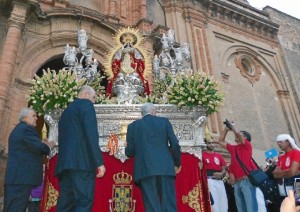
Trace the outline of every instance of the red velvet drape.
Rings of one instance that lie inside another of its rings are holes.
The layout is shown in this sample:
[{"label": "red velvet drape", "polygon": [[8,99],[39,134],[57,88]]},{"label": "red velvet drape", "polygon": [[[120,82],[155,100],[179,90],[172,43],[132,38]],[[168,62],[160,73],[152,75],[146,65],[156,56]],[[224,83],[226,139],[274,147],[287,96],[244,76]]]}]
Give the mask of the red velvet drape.
[{"label": "red velvet drape", "polygon": [[[182,171],[177,175],[176,182],[176,193],[178,209],[179,212],[199,211],[204,212],[211,212],[206,175],[204,171],[200,172],[198,165],[199,159],[194,156],[187,153],[182,153]],[[109,201],[113,196],[113,185],[116,184],[113,179],[114,174],[119,173],[123,171],[132,175],[133,173],[133,159],[126,160],[124,163],[107,153],[103,153],[105,164],[107,170],[105,176],[100,179],[96,179],[94,202],[93,211],[96,212],[109,212]],[[52,212],[56,211],[56,205],[59,194],[59,189],[57,177],[54,177],[54,172],[57,156],[55,156],[49,160],[46,167],[44,183],[44,191],[41,206],[41,211],[48,211]],[[144,211],[141,193],[138,187],[134,185],[133,180],[131,181],[132,189],[132,199],[136,200],[135,211],[140,212]]]}]

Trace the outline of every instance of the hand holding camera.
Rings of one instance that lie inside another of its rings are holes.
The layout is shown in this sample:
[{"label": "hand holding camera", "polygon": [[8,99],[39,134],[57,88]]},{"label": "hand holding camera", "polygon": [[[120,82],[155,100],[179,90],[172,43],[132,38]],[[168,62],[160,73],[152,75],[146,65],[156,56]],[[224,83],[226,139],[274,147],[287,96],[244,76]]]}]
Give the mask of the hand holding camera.
[{"label": "hand holding camera", "polygon": [[223,122],[229,130],[232,130],[233,125],[234,124],[230,123],[227,119]]}]

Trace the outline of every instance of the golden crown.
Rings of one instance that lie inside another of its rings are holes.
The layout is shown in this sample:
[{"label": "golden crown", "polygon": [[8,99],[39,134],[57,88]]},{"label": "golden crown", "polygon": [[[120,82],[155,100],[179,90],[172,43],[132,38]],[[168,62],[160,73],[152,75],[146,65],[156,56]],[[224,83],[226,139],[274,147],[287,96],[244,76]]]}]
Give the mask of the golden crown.
[{"label": "golden crown", "polygon": [[132,182],[132,177],[131,175],[127,173],[122,170],[122,172],[117,173],[113,175],[113,179],[116,184],[130,184],[131,180]]},{"label": "golden crown", "polygon": [[135,42],[134,35],[130,33],[125,33],[127,34],[123,34],[122,39],[123,44],[126,43],[132,43],[130,44],[134,45],[134,40]]}]

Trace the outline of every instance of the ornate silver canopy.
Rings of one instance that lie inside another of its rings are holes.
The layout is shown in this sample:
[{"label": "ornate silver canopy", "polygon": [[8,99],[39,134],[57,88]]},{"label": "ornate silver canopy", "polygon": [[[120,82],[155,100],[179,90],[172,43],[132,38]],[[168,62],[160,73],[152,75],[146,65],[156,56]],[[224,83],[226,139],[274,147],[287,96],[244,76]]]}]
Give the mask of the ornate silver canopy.
[{"label": "ornate silver canopy", "polygon": [[[64,56],[63,60],[64,64],[68,66],[69,67],[64,67],[63,70],[71,70],[77,73],[77,79],[83,78],[83,77],[89,80],[95,79],[94,78],[97,72],[98,62],[96,59],[93,59],[93,53],[94,53],[93,49],[88,49],[87,46],[88,37],[85,30],[79,30],[78,33],[78,48],[72,47],[67,44],[64,48]],[[77,54],[82,55],[80,59],[78,61]]]},{"label": "ornate silver canopy", "polygon": [[166,71],[167,72],[171,73],[174,75],[179,72],[184,72],[190,69],[190,59],[191,59],[190,55],[189,44],[185,43],[180,46],[175,40],[174,30],[173,29],[169,29],[166,34],[164,33],[161,39],[162,46],[162,50],[160,54],[159,55],[155,55],[152,63],[153,67],[153,71],[156,77],[160,78],[164,78],[163,77]]}]

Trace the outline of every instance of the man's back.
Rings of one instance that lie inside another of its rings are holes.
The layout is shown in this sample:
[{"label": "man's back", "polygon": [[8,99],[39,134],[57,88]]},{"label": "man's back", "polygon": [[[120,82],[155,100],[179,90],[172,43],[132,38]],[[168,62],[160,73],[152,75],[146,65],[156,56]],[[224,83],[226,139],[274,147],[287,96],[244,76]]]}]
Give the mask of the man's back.
[{"label": "man's back", "polygon": [[101,156],[101,152],[98,143],[99,136],[98,133],[96,115],[93,106],[92,102],[86,99],[77,99],[72,103],[68,107],[63,113],[60,119],[58,129],[59,155],[55,173],[56,175],[67,169],[76,170],[94,170],[99,164],[103,163]]},{"label": "man's back", "polygon": [[48,154],[50,150],[49,147],[41,142],[35,129],[35,128],[21,121],[13,130],[10,135],[9,140],[9,154],[6,172],[5,180],[5,184],[28,184],[39,185],[42,181],[42,173],[43,155]]},{"label": "man's back", "polygon": [[126,155],[135,157],[135,181],[148,176],[159,175],[166,175],[175,176],[175,166],[180,166],[180,148],[179,143],[173,131],[173,129],[168,119],[162,117],[158,117],[151,115],[146,115],[141,119],[134,122],[128,126],[127,142]]}]

